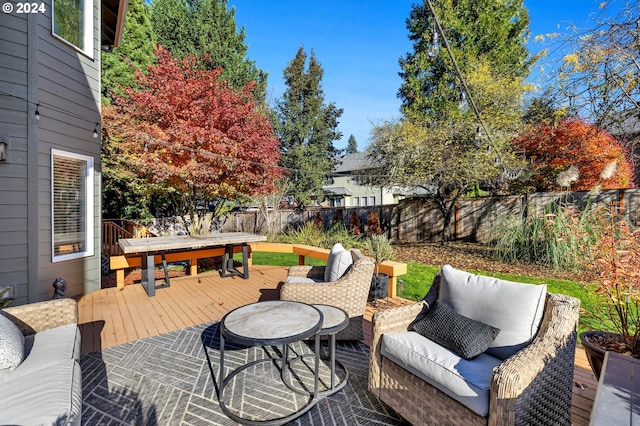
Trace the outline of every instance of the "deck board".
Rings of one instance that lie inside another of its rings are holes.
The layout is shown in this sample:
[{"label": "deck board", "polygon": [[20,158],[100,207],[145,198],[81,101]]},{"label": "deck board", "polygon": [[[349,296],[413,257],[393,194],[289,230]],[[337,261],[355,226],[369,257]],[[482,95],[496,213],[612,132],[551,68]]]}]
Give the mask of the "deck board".
[{"label": "deck board", "polygon": [[[148,297],[141,284],[126,285],[123,289],[107,288],[78,297],[80,329],[82,334],[82,353],[92,352],[131,341],[207,322],[219,320],[228,312],[237,307],[253,302],[279,299],[279,283],[286,278],[287,267],[254,265],[250,270],[250,277],[247,281],[239,277],[221,278],[217,272],[208,272],[193,276],[172,278],[170,287],[158,289],[155,297]],[[572,406],[572,424],[578,426],[589,424],[589,418],[597,388],[597,383],[582,348],[578,348],[576,352]],[[378,310],[410,302],[399,298],[379,299],[376,306],[368,305],[364,317],[365,343],[370,345],[371,317]],[[162,282],[160,273],[157,281]]]}]

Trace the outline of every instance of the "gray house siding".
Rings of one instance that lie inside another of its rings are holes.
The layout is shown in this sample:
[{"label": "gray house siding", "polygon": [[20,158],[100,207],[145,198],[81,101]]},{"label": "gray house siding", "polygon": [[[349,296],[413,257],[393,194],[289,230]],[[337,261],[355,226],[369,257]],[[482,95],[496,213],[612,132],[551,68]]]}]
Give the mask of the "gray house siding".
[{"label": "gray house siding", "polygon": [[[92,59],[51,34],[51,0],[47,0],[46,13],[27,15],[25,19],[15,14],[2,19],[2,33],[0,90],[4,93],[18,92],[15,99],[1,96],[0,136],[8,133],[12,140],[10,163],[0,165],[0,176],[11,174],[13,181],[8,192],[6,187],[0,189],[0,286],[9,284],[16,287],[17,304],[49,299],[53,293],[52,283],[55,278],[63,276],[68,283],[67,296],[74,296],[100,289],[100,140],[92,137],[95,123],[100,121],[100,2],[94,2],[94,43]],[[92,157],[94,162],[93,190],[94,194],[93,228],[94,236],[94,251],[92,256],[52,263],[51,149],[81,154]],[[35,103],[39,103],[40,120],[35,119]],[[15,123],[6,126],[7,117],[14,116]],[[16,138],[23,149],[16,152]],[[10,21],[8,28],[5,32],[5,21]],[[20,170],[10,174],[9,168]],[[23,20],[22,25],[16,24],[15,20]],[[5,73],[5,66],[11,72]]]},{"label": "gray house siding", "polygon": [[28,294],[28,199],[27,194],[28,178],[27,153],[28,127],[27,123],[28,103],[23,100],[28,98],[28,71],[26,54],[28,24],[27,15],[18,15],[8,16],[4,14],[0,20],[0,81],[0,138],[9,143],[9,162],[0,165],[0,179],[3,183],[0,187],[0,286],[10,285],[14,288],[15,296],[21,301],[26,301]]}]

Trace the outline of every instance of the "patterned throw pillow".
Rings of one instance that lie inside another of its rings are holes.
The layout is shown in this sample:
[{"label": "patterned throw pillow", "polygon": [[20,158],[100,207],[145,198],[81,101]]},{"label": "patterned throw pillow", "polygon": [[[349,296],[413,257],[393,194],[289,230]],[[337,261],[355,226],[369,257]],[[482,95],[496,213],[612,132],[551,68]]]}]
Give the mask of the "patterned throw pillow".
[{"label": "patterned throw pillow", "polygon": [[12,370],[18,367],[24,358],[24,336],[18,327],[10,320],[1,313],[0,314],[0,369],[10,369]]},{"label": "patterned throw pillow", "polygon": [[412,329],[436,343],[454,352],[460,357],[468,360],[476,357],[487,350],[498,334],[500,330],[494,327],[458,314],[445,304],[436,302],[431,305],[424,318],[413,324]]}]

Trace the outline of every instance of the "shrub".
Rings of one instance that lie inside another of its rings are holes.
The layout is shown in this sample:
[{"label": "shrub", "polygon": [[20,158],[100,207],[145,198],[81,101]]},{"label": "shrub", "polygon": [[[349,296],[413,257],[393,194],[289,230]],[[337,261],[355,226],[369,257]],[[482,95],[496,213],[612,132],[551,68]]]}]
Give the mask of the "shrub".
[{"label": "shrub", "polygon": [[587,319],[597,319],[597,329],[618,334],[624,338],[625,350],[635,357],[640,357],[640,267],[640,229],[633,230],[632,226],[624,218],[619,216],[614,208],[606,209],[602,208],[597,211],[597,220],[601,230],[600,236],[595,244],[591,247],[590,255],[583,258],[583,268],[598,275],[598,284],[594,292],[598,302],[594,304],[594,310]]},{"label": "shrub", "polygon": [[375,211],[371,211],[368,215],[367,220],[367,235],[370,236],[376,234],[382,234],[382,230],[380,224],[380,220],[376,212]]},{"label": "shrub", "polygon": [[326,231],[322,228],[318,227],[314,222],[307,222],[298,228],[290,230],[279,237],[278,241],[283,243],[298,244],[304,244],[317,247],[326,248],[330,248],[336,243],[340,243],[347,249],[360,246],[359,238],[350,234],[342,222],[336,222]]},{"label": "shrub", "polygon": [[278,238],[281,243],[304,244],[312,246],[321,247],[323,246],[323,241],[326,239],[325,234],[324,227],[319,227],[316,223],[316,221],[304,222],[299,228],[289,230]]},{"label": "shrub", "polygon": [[518,262],[527,262],[559,269],[578,270],[583,269],[582,265],[585,257],[591,258],[590,249],[597,241],[601,232],[597,218],[591,205],[580,211],[572,205],[549,205],[542,216],[508,216],[499,226],[499,237],[496,243],[496,256],[501,260],[513,263]]},{"label": "shrub", "polygon": [[392,248],[389,240],[383,234],[374,234],[365,240],[364,248],[373,259],[375,266],[375,276],[377,276],[379,271],[379,265],[386,260],[390,259],[393,254],[393,248]]},{"label": "shrub", "polygon": [[356,210],[352,211],[352,212],[350,216],[349,227],[349,232],[353,235],[358,237],[361,233],[361,222],[358,214]]}]

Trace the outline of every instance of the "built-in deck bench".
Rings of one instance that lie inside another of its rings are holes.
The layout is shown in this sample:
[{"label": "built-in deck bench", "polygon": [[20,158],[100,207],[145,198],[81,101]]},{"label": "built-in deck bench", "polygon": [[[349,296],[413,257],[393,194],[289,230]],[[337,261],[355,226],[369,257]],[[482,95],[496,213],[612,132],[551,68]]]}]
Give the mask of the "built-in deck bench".
[{"label": "built-in deck bench", "polygon": [[[298,263],[304,265],[307,257],[323,260],[327,260],[330,250],[316,247],[298,244],[286,244],[259,242],[249,244],[249,266],[251,266],[253,251],[297,254],[299,258]],[[224,247],[206,249],[175,251],[165,253],[166,262],[190,261],[190,275],[198,275],[198,259],[223,256],[225,251]],[[142,260],[139,254],[110,256],[110,269],[116,271],[116,283],[118,288],[123,288],[125,280],[125,270],[141,266]],[[380,264],[379,270],[389,276],[388,297],[396,297],[397,280],[400,275],[407,274],[407,264],[393,261],[386,261]],[[155,264],[162,264],[162,257],[159,253],[155,258]],[[241,247],[237,245],[234,249],[235,254],[241,252]]]}]

